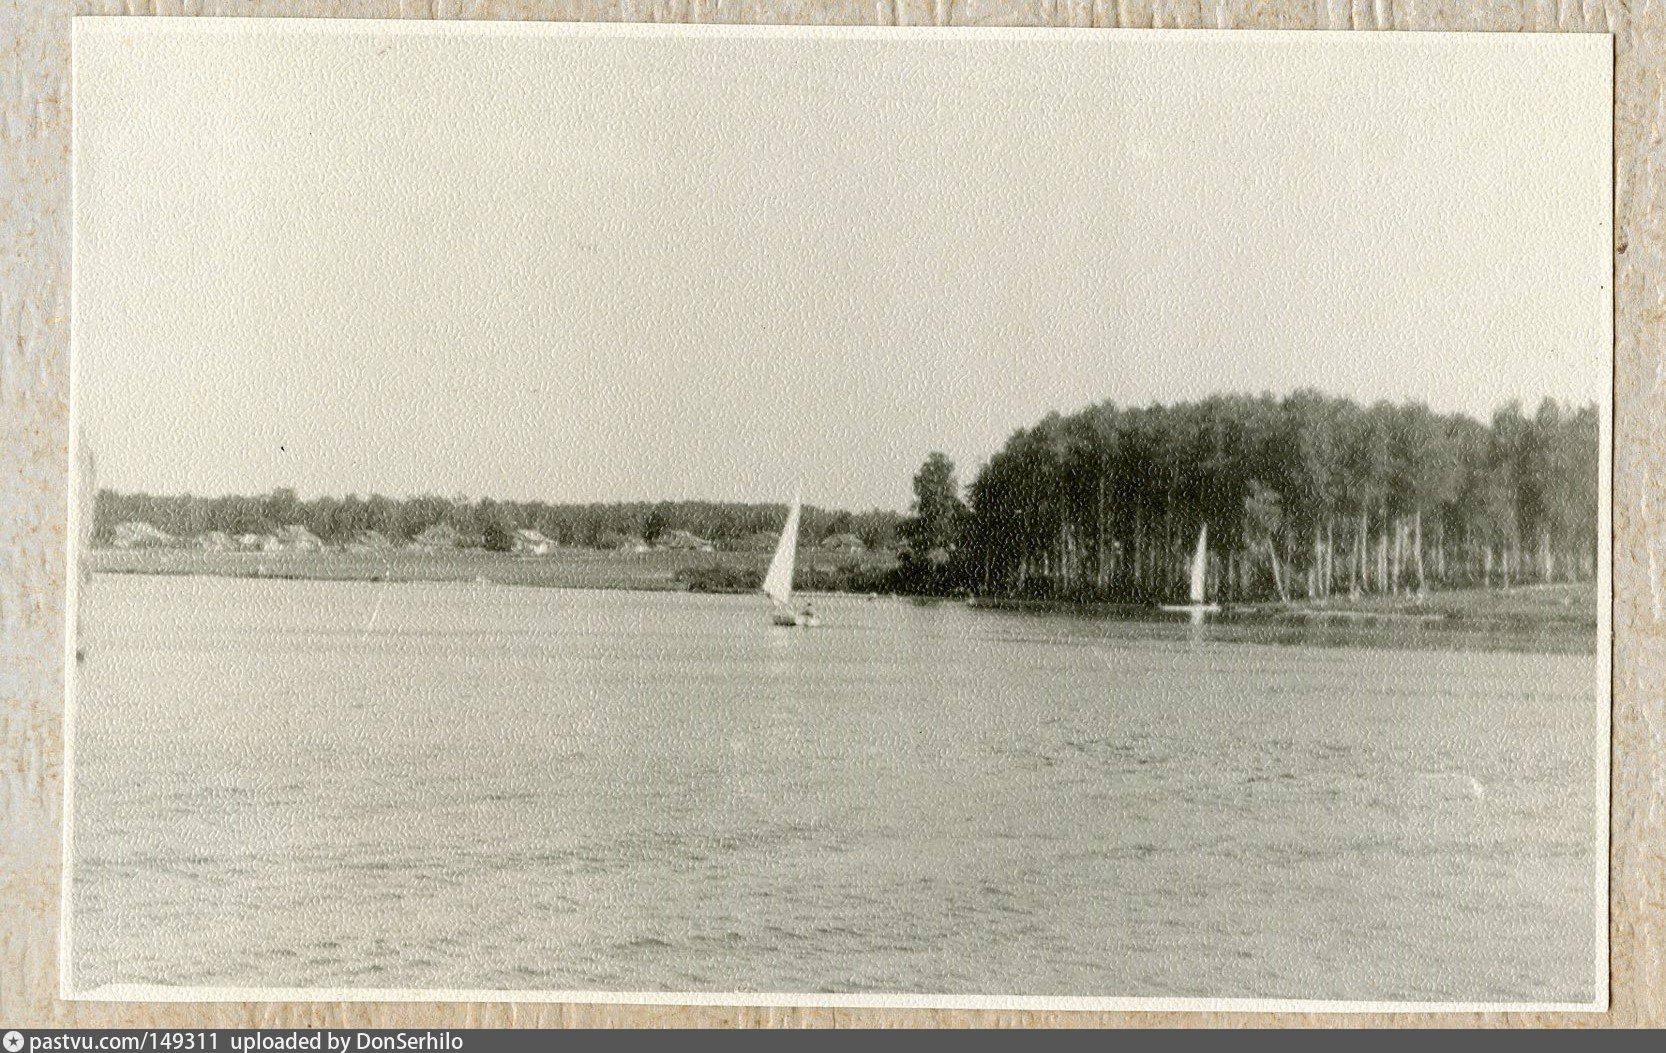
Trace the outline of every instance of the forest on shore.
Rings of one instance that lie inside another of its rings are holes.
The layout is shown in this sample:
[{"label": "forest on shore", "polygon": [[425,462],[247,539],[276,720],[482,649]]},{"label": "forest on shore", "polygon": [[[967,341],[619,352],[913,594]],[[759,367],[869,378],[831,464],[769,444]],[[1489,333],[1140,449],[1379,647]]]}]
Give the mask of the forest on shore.
[{"label": "forest on shore", "polygon": [[[1174,405],[1125,408],[1106,402],[1018,429],[962,489],[952,461],[931,453],[915,476],[910,514],[805,508],[800,544],[851,535],[871,552],[895,553],[894,561],[851,563],[841,585],[855,590],[1143,604],[1183,597],[1199,532],[1208,526],[1208,597],[1233,602],[1414,594],[1435,590],[1591,580],[1597,571],[1600,422],[1596,406],[1569,407],[1547,399],[1531,415],[1512,402],[1483,423],[1463,414],[1436,414],[1420,403],[1358,403],[1305,389],[1284,397],[1227,395]],[[301,499],[290,489],[252,497],[159,496],[99,491],[94,514],[94,544],[108,543],[119,524],[141,521],[181,539],[206,533],[265,534],[298,523],[330,545],[347,545],[368,530],[403,544],[436,524],[449,524],[463,545],[507,549],[514,529],[534,529],[565,547],[608,548],[685,531],[722,549],[767,550],[784,517],[782,505],[690,501],[581,504],[384,496]],[[684,579],[691,587],[752,588],[761,571],[714,565]]]},{"label": "forest on shore", "polygon": [[1106,402],[1067,416],[1055,414],[1016,432],[976,475],[964,505],[952,500],[952,465],[928,463],[917,483],[917,496],[939,530],[931,542],[943,546],[928,578],[932,587],[969,589],[981,594],[1147,602],[1183,596],[1199,531],[1208,524],[1208,596],[1223,601],[1285,600],[1588,580],[1597,574],[1600,422],[1595,405],[1571,408],[1547,399],[1531,415],[1512,402],[1483,423],[1463,414],[1436,414],[1420,403],[1367,405],[1303,389],[1283,398],[1224,396],[1164,407],[1121,408]]}]

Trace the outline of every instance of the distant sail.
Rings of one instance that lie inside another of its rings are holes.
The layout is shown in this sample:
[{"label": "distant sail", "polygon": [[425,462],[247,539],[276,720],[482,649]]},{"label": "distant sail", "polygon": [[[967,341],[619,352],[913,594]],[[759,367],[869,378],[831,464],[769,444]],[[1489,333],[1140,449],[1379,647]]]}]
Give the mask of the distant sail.
[{"label": "distant sail", "polygon": [[789,509],[785,524],[763,583],[762,591],[778,604],[790,606],[801,511],[800,500],[796,495]]},{"label": "distant sail", "polygon": [[1203,604],[1205,596],[1207,561],[1207,527],[1205,523],[1200,532],[1191,566],[1190,583],[1190,600],[1192,604]]}]

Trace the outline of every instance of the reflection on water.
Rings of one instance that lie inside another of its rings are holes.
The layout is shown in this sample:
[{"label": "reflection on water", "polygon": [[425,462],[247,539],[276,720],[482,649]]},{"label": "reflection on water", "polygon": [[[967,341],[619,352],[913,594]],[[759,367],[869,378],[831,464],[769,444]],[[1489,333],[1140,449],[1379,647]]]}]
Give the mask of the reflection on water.
[{"label": "reflection on water", "polygon": [[108,984],[965,993],[1581,1001],[1594,996],[1599,712],[1592,655],[1265,644],[1244,628],[1156,625],[838,598],[822,602],[822,630],[778,630],[753,598],[501,588],[496,586],[101,577],[91,591],[93,644],[77,695],[73,970],[80,991]]}]

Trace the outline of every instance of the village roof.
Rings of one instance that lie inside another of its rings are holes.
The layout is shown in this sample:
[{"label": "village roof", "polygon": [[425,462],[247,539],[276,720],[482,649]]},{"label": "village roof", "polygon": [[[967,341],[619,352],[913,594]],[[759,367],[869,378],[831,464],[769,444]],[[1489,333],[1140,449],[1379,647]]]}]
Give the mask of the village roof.
[{"label": "village roof", "polygon": [[414,540],[420,543],[454,542],[459,536],[458,530],[449,523],[442,521],[430,525],[417,534]]},{"label": "village roof", "polygon": [[278,539],[287,543],[311,543],[322,544],[321,540],[305,526],[300,524],[285,524],[276,530],[275,535]]},{"label": "village roof", "polygon": [[674,548],[694,548],[711,547],[713,543],[684,530],[668,530],[661,534],[657,541],[661,547]]},{"label": "village roof", "polygon": [[122,548],[146,545],[163,545],[173,543],[177,540],[173,536],[151,524],[141,521],[129,521],[117,525],[112,532],[114,545]]}]

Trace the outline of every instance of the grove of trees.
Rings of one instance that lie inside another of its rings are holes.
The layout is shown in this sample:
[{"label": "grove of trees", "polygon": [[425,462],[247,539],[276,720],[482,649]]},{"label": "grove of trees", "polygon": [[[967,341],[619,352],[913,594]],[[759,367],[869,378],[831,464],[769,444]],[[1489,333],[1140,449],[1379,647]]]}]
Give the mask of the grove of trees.
[{"label": "grove of trees", "polygon": [[1512,402],[1485,424],[1460,414],[1440,415],[1417,403],[1360,405],[1305,389],[1283,398],[1224,396],[1166,407],[1120,408],[1107,402],[1064,417],[1056,413],[1012,435],[972,482],[950,573],[936,584],[983,593],[1148,602],[1182,595],[1199,529],[1208,524],[1210,597],[1227,600],[1418,592],[1437,587],[1494,586],[1591,578],[1598,554],[1599,422],[1595,406],[1570,409],[1548,399],[1530,416]]}]

